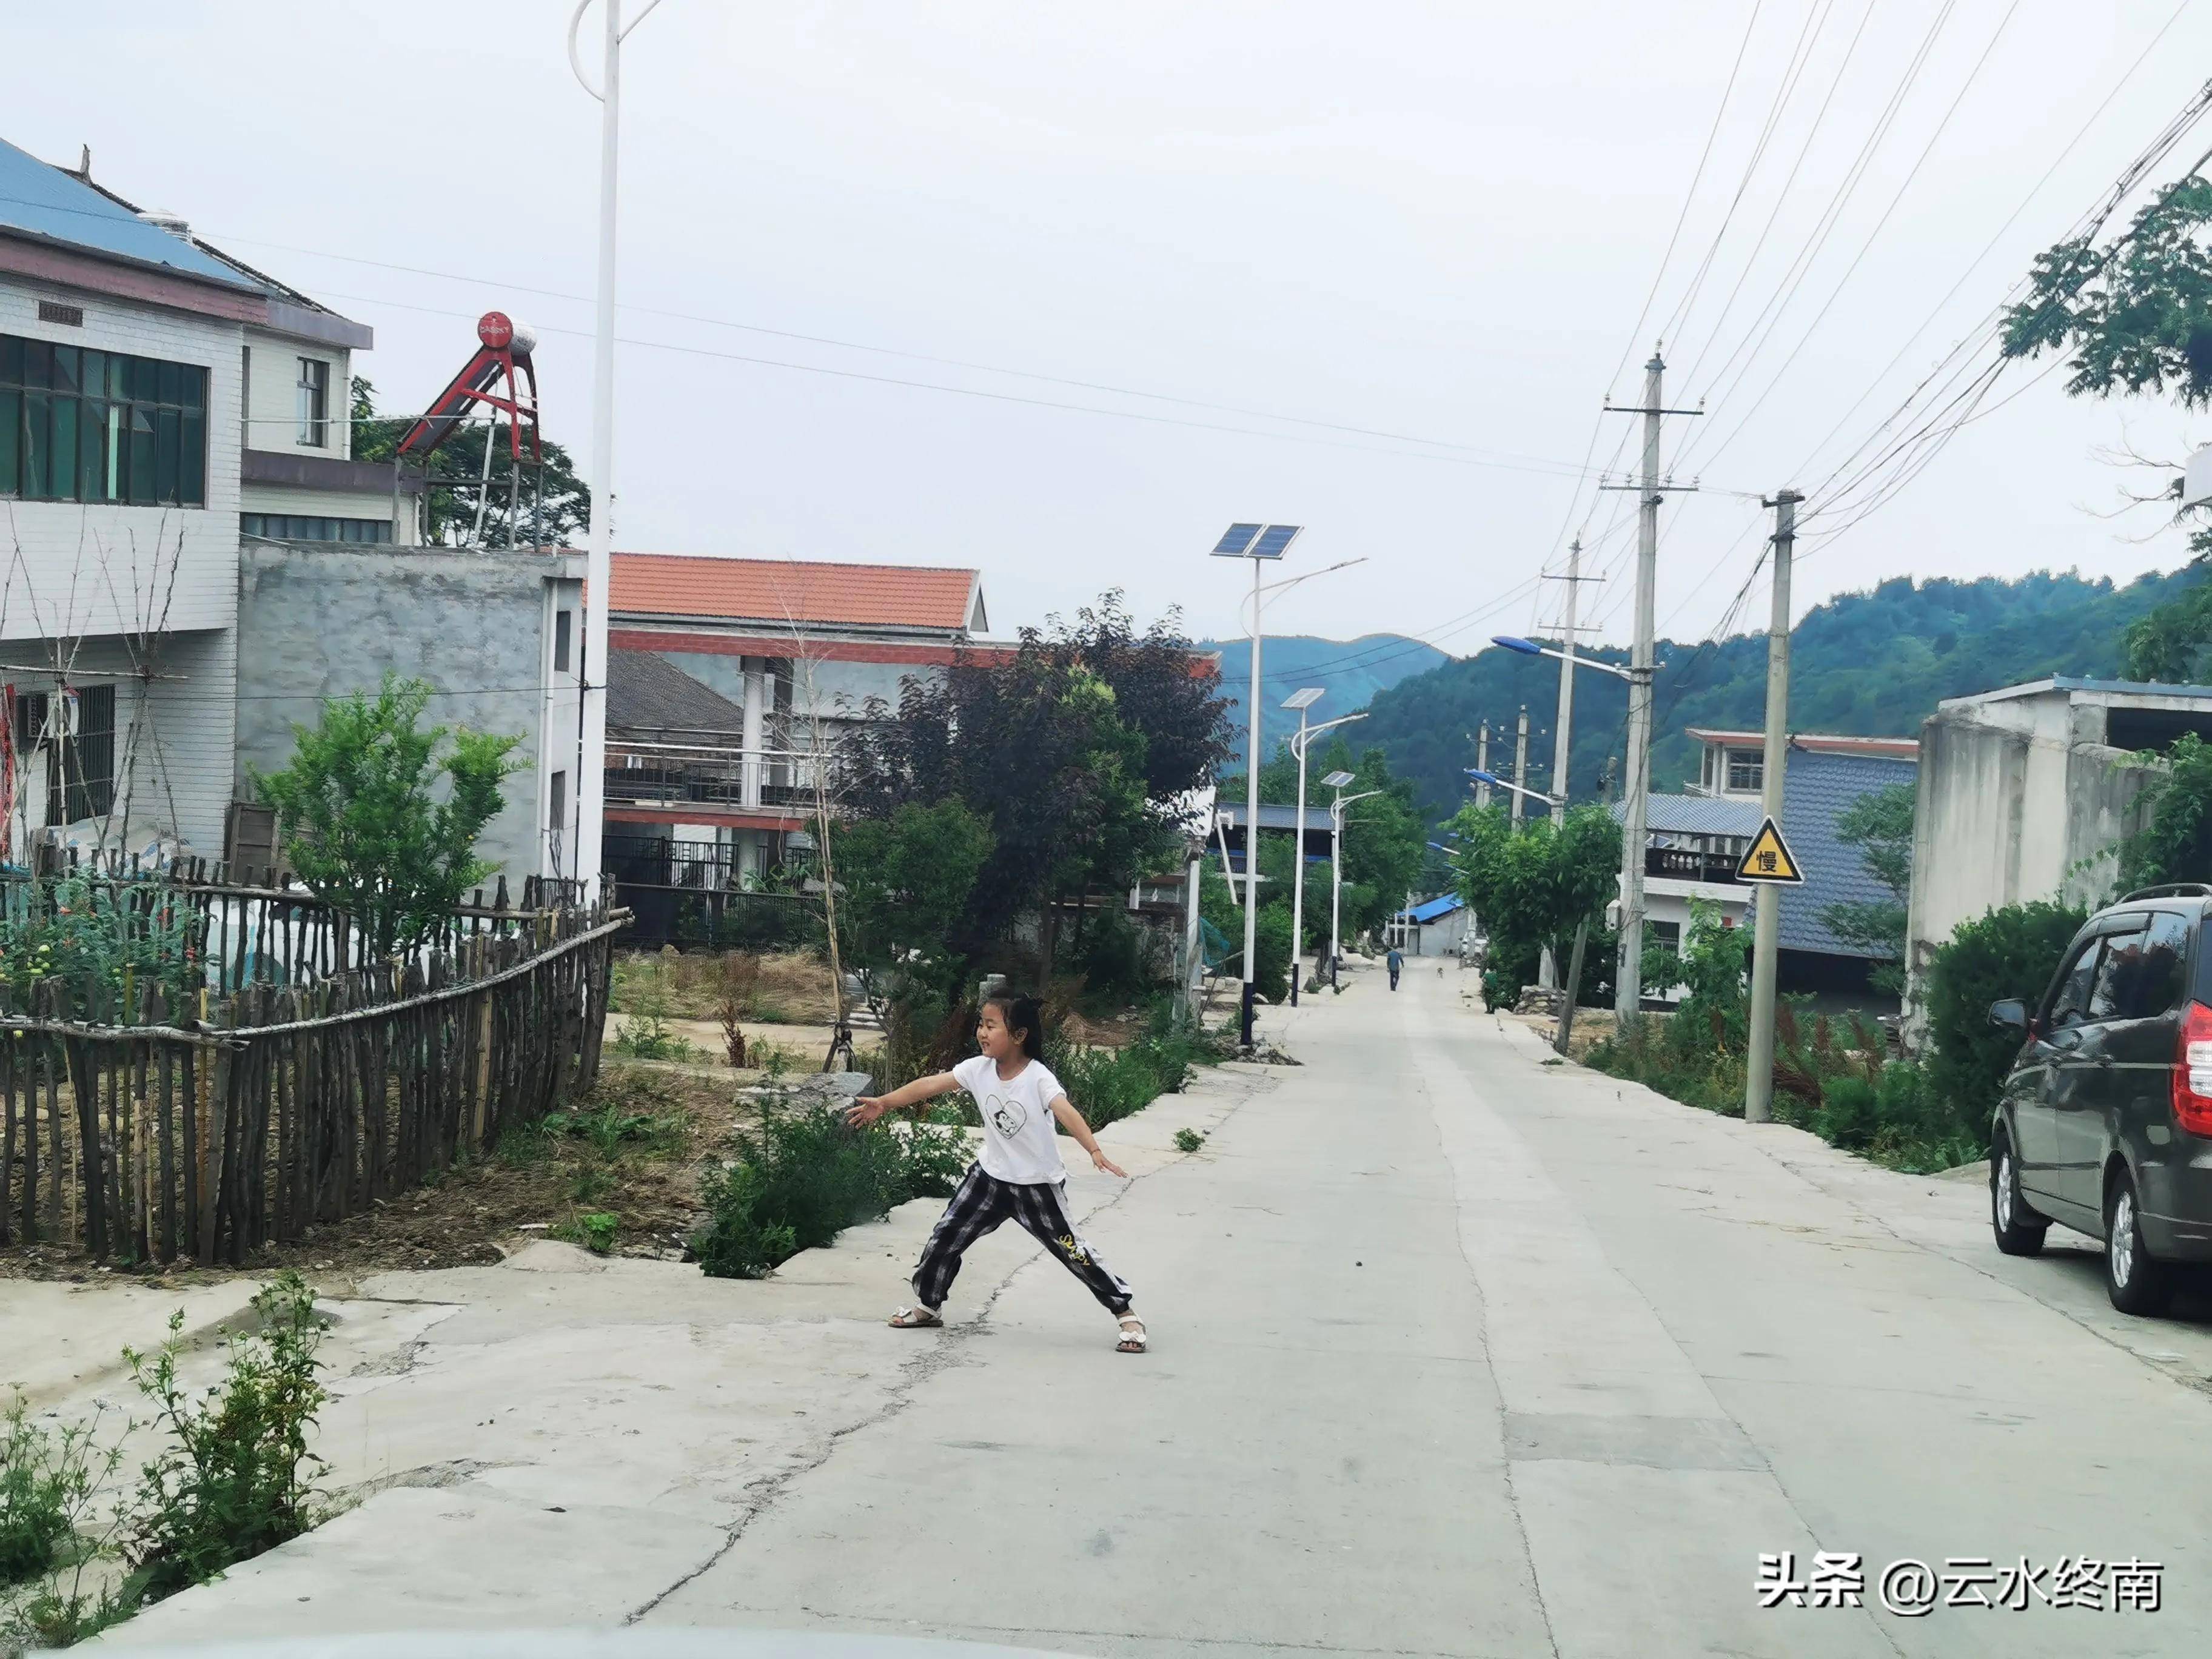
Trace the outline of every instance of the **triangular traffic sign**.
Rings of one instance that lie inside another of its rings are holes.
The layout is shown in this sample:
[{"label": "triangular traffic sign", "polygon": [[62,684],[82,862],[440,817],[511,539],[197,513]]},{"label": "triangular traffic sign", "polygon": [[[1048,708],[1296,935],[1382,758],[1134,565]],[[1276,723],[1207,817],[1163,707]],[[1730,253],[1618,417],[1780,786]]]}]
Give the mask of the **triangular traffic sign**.
[{"label": "triangular traffic sign", "polygon": [[1802,884],[1804,874],[1787,845],[1775,820],[1770,816],[1763,820],[1760,829],[1739,862],[1735,877],[1740,883]]}]

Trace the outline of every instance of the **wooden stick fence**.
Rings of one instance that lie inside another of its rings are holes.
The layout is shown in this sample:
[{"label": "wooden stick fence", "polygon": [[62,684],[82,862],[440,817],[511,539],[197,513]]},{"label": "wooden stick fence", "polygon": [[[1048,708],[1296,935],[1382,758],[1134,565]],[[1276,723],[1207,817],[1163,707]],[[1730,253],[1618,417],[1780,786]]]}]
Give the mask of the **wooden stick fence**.
[{"label": "wooden stick fence", "polygon": [[629,915],[603,908],[502,914],[500,931],[458,931],[444,950],[287,986],[249,981],[204,1018],[144,988],[131,992],[128,1024],[70,1019],[52,981],[25,1014],[0,1013],[0,1241],[80,1245],[95,1261],[243,1262],[249,1251],[358,1212],[589,1091],[598,1073],[615,938]]}]

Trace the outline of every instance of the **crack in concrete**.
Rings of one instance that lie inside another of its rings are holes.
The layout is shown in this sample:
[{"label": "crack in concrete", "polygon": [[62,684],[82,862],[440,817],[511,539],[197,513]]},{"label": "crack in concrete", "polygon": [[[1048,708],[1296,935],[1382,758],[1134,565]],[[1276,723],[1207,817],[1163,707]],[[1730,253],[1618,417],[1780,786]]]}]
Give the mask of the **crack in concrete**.
[{"label": "crack in concrete", "polygon": [[[635,1626],[669,1598],[715,1567],[734,1550],[753,1522],[772,1508],[801,1478],[826,1465],[844,1440],[902,1414],[923,1384],[966,1360],[971,1343],[990,1334],[987,1323],[1000,1297],[1018,1276],[1051,1259],[1040,1253],[1016,1264],[992,1287],[972,1319],[944,1327],[938,1342],[908,1363],[879,1407],[858,1420],[830,1432],[814,1453],[753,1484],[758,1493],[724,1529],[724,1538],[709,1556],[623,1618],[623,1626]],[[1179,1160],[1133,1178],[1110,1198],[1084,1213],[1085,1222],[1115,1206],[1144,1180],[1182,1164]],[[1274,1086],[1273,1079],[1254,1079],[1216,1123],[1224,1123],[1255,1097]]]}]

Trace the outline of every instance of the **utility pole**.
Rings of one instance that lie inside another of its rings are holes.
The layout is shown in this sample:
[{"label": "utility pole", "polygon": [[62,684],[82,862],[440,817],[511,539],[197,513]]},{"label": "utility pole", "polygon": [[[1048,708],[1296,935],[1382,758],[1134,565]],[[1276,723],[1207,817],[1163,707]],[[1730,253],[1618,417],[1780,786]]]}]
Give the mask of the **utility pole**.
[{"label": "utility pole", "polygon": [[[1488,724],[1486,720],[1480,725],[1478,743],[1477,769],[1486,773],[1489,769],[1487,756],[1489,733]],[[1491,792],[1489,785],[1479,783],[1476,787],[1476,804],[1479,808],[1486,808],[1491,803]]]},{"label": "utility pole", "polygon": [[1631,410],[1606,405],[1612,412],[1634,412],[1644,416],[1641,477],[1637,488],[1640,493],[1635,624],[1632,654],[1618,964],[1616,976],[1616,1015],[1624,1030],[1639,1016],[1656,625],[1656,573],[1659,507],[1663,499],[1659,464],[1662,418],[1668,414],[1699,414],[1703,410],[1668,410],[1662,403],[1664,359],[1656,347],[1645,366],[1644,402]]},{"label": "utility pole", "polygon": [[1580,574],[1581,546],[1578,536],[1571,543],[1563,629],[1565,658],[1561,664],[1554,743],[1552,793],[1563,807],[1568,794],[1576,645],[1577,638],[1577,605]]},{"label": "utility pole", "polygon": [[[1785,489],[1772,500],[1775,519],[1762,790],[1763,815],[1778,825],[1783,811],[1787,757],[1787,732],[1795,507],[1803,497]],[[1771,884],[1758,891],[1754,930],[1745,1108],[1746,1121],[1762,1123],[1771,1118],[1781,892]]]},{"label": "utility pole", "polygon": [[1524,704],[1520,708],[1517,718],[1514,780],[1516,786],[1510,809],[1511,822],[1517,828],[1523,817],[1527,780],[1528,716]]}]

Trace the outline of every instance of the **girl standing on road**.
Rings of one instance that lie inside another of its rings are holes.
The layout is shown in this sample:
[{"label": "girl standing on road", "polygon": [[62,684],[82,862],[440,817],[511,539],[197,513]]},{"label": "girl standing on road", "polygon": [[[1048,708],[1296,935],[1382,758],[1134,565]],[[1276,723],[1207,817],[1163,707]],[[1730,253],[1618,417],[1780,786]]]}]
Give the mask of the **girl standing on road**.
[{"label": "girl standing on road", "polygon": [[1127,1179],[1126,1173],[1109,1160],[1042,1059],[1039,1000],[999,990],[984,999],[975,1032],[981,1054],[946,1072],[920,1079],[882,1097],[859,1098],[848,1116],[858,1127],[960,1089],[976,1100],[985,1131],[979,1154],[927,1241],[912,1279],[918,1305],[897,1310],[889,1322],[900,1329],[942,1326],[940,1311],[967,1248],[1011,1216],[1054,1253],[1119,1322],[1118,1352],[1145,1352],[1146,1328],[1133,1311],[1131,1288],[1104,1265],[1078,1233],[1065,1200],[1065,1172],[1054,1130],[1055,1119],[1083,1147],[1100,1171]]}]

